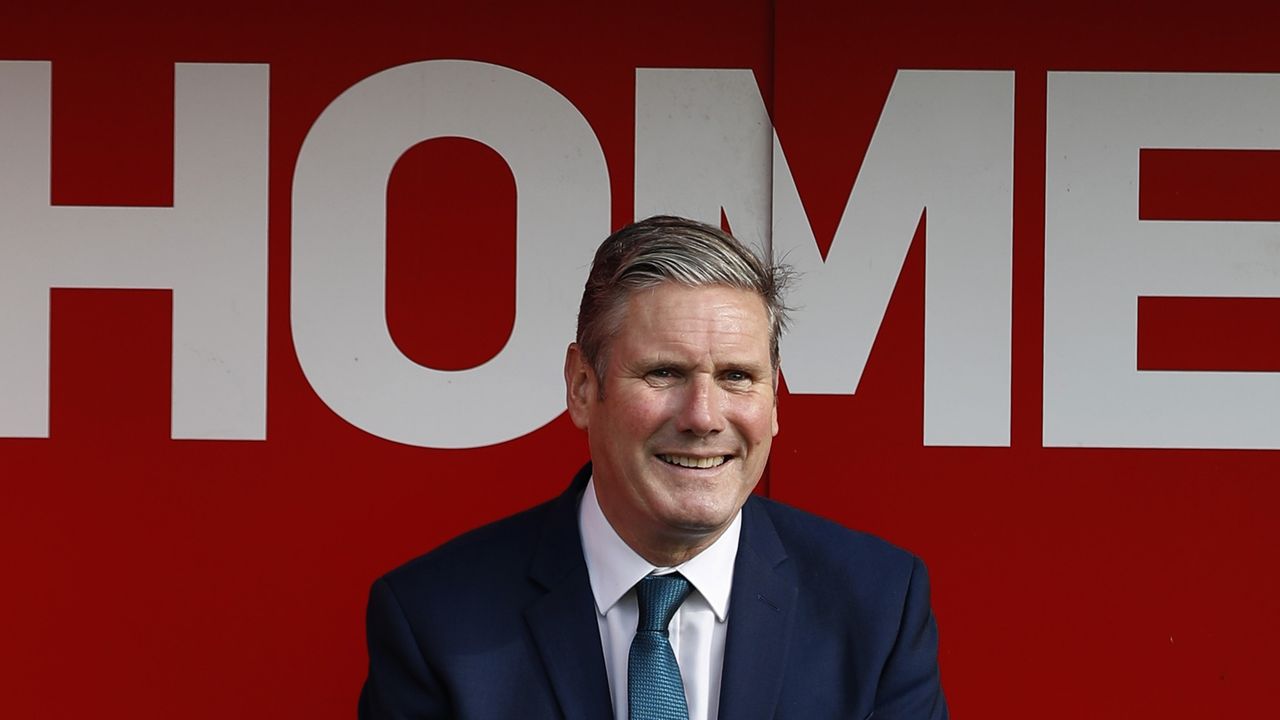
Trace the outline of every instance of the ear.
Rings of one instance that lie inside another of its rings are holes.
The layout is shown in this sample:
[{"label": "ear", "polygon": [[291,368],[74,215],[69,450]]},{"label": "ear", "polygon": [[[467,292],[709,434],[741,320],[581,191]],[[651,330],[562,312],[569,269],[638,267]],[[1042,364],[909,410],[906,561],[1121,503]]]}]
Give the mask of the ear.
[{"label": "ear", "polygon": [[591,408],[598,397],[598,385],[593,366],[586,360],[577,344],[572,342],[567,349],[564,370],[566,390],[566,401],[569,414],[576,427],[584,430],[588,428]]},{"label": "ear", "polygon": [[780,371],[776,368],[773,372],[773,397],[772,420],[772,434],[775,438],[779,431],[778,412],[778,391],[780,375]]}]

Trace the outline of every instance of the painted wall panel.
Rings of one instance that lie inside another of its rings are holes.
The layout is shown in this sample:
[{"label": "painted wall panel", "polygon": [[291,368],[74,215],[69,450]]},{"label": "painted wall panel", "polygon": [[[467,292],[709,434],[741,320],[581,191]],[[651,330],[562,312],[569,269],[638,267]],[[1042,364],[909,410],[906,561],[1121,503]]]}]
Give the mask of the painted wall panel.
[{"label": "painted wall panel", "polygon": [[[594,242],[637,214],[672,209],[720,222],[809,270],[795,337],[784,346],[781,430],[762,492],[892,540],[928,562],[941,629],[943,682],[956,717],[1258,717],[1271,705],[1272,647],[1280,640],[1277,517],[1275,384],[1280,261],[1272,91],[1280,66],[1271,37],[1280,12],[1263,3],[1183,11],[1160,3],[1026,7],[1024,3],[698,3],[604,9],[587,2],[535,8],[516,3],[170,3],[142,1],[123,7],[61,3],[0,9],[0,334],[0,543],[5,561],[0,607],[0,681],[8,717],[350,718],[364,672],[363,611],[367,587],[379,574],[459,533],[555,495],[587,457],[585,440],[560,413],[558,361]],[[1079,359],[1101,355],[1126,378],[1163,383],[1158,416],[1125,417],[1099,400],[1120,398]],[[1128,293],[1100,317],[1088,282]],[[1080,229],[1103,222],[1106,238]]]}]

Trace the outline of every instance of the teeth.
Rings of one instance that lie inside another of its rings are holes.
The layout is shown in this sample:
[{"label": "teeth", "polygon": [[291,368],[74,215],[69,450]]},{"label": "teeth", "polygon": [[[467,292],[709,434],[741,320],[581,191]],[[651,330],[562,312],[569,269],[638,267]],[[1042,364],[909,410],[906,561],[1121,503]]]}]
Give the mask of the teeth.
[{"label": "teeth", "polygon": [[727,460],[726,456],[703,457],[703,458],[689,456],[671,455],[662,454],[657,457],[667,463],[683,467],[690,468],[706,469],[720,466]]}]

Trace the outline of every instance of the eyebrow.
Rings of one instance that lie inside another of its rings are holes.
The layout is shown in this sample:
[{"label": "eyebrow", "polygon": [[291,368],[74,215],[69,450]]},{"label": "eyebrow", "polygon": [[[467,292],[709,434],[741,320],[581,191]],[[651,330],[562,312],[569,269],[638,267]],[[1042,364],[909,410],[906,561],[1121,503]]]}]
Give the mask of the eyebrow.
[{"label": "eyebrow", "polygon": [[[700,362],[692,362],[667,354],[655,354],[635,359],[633,367],[649,370],[665,367],[670,367],[685,370],[697,366]],[[753,360],[731,359],[716,364],[714,368],[716,373],[733,370],[747,372],[755,376],[763,376],[772,372],[772,362],[761,363]]]}]

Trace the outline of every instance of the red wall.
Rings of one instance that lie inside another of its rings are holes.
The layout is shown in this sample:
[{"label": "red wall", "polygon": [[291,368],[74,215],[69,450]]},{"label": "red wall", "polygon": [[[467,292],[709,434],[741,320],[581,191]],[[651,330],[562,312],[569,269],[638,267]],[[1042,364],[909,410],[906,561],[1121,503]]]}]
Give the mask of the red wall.
[{"label": "red wall", "polygon": [[[957,717],[1256,717],[1271,705],[1273,647],[1280,638],[1279,543],[1270,523],[1280,502],[1274,449],[1045,447],[1043,424],[1047,79],[1049,71],[1280,73],[1273,32],[1280,11],[1222,5],[1183,12],[1166,3],[1080,4],[1031,11],[1025,3],[831,4],[796,2],[675,3],[602,10],[590,2],[534,10],[521,3],[379,3],[300,10],[290,3],[90,6],[0,11],[0,59],[52,61],[52,204],[73,206],[173,204],[174,63],[261,63],[270,66],[266,439],[170,440],[172,293],[166,289],[53,289],[48,437],[0,437],[0,536],[6,579],[0,600],[0,675],[9,717],[350,717],[362,678],[364,593],[377,575],[458,533],[558,493],[586,457],[585,440],[563,416],[522,437],[478,449],[432,449],[379,439],[344,420],[311,388],[294,351],[290,308],[294,164],[312,123],[341,92],[374,73],[409,62],[458,57],[514,68],[559,91],[591,124],[608,166],[613,226],[633,218],[636,68],[747,68],[754,71],[820,248],[830,244],[896,72],[901,69],[997,70],[1014,72],[1011,411],[1008,447],[926,447],[922,434],[926,215],[910,249],[855,396],[785,394],[766,491],[774,497],[883,536],[923,556],[932,572],[945,691]],[[499,353],[515,321],[516,186],[500,155],[474,142],[438,139],[413,148],[397,165],[387,192],[387,320],[399,350],[425,367],[465,370]],[[1143,305],[1138,355],[1163,370],[1280,372],[1276,301],[1187,300]],[[1166,161],[1144,211],[1153,219],[1277,220],[1275,147],[1258,153]],[[49,259],[11,244],[1,261],[13,271]]]}]

